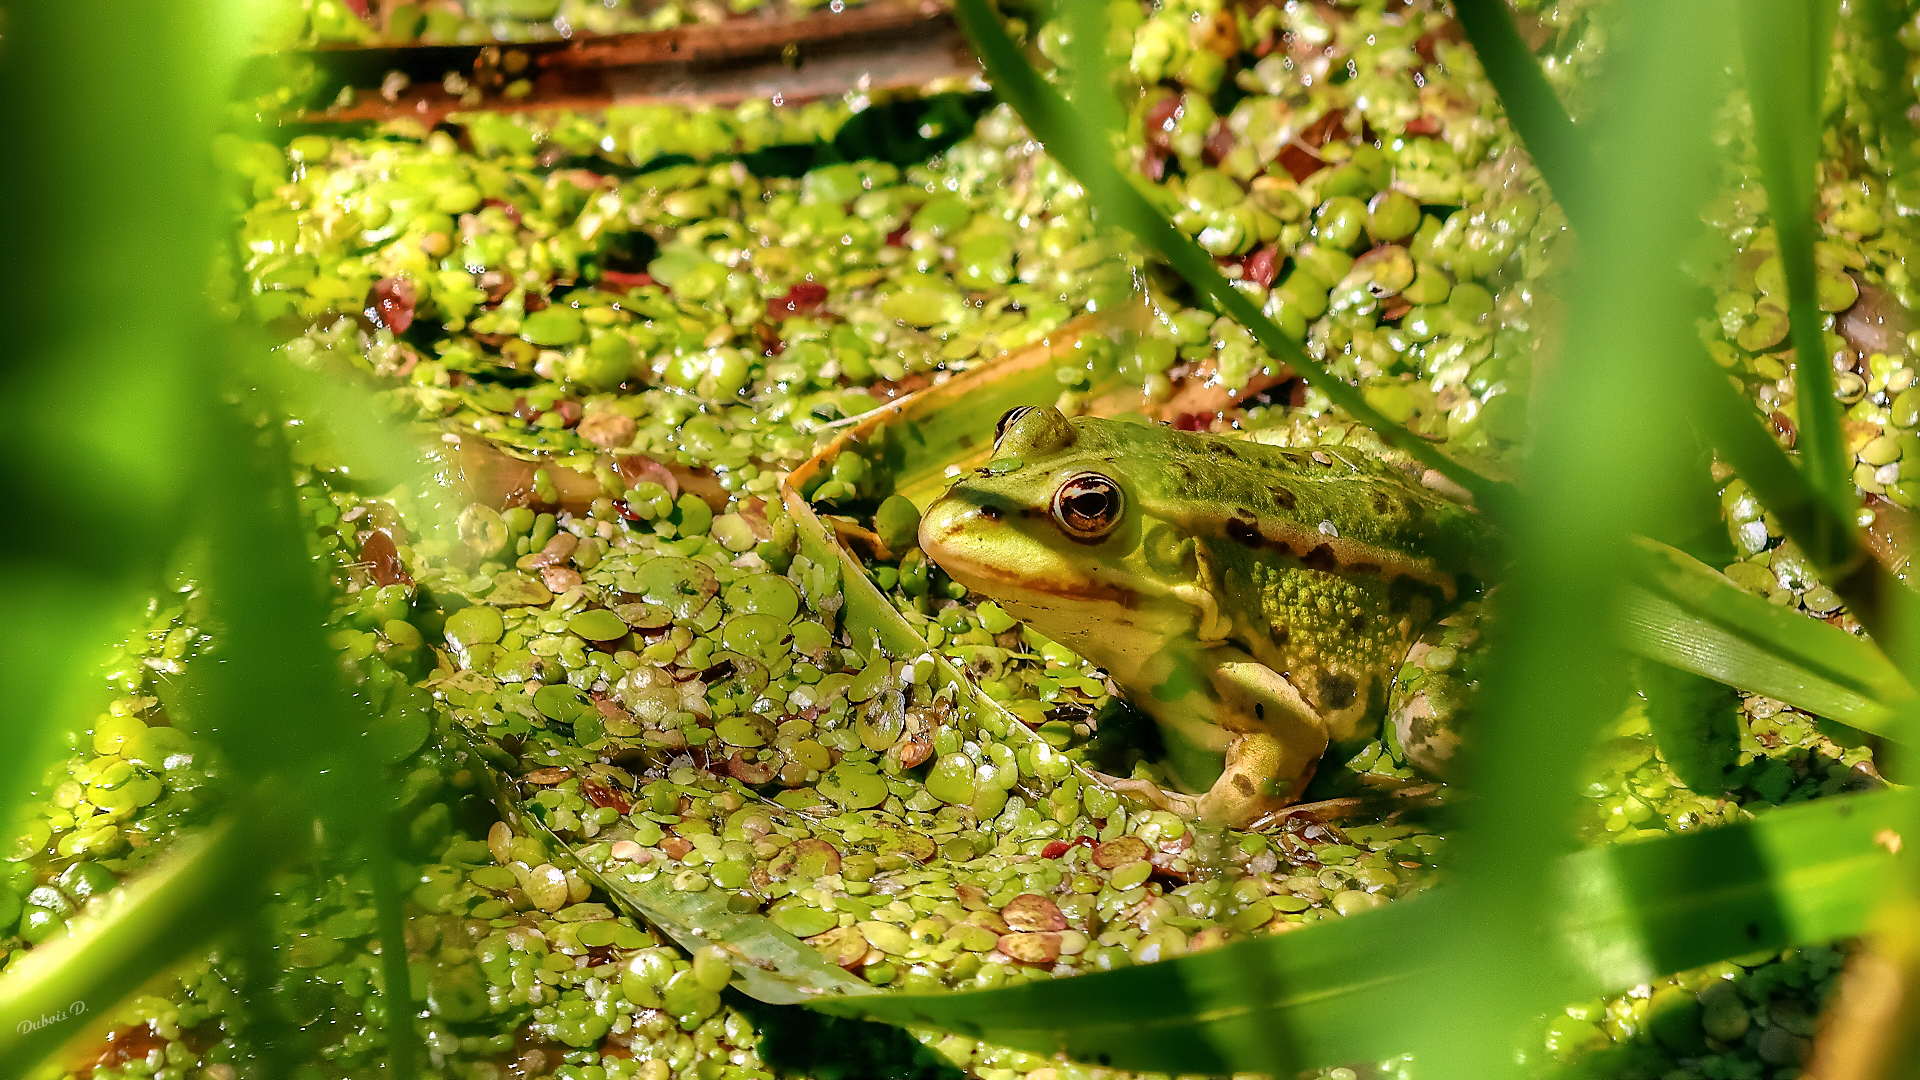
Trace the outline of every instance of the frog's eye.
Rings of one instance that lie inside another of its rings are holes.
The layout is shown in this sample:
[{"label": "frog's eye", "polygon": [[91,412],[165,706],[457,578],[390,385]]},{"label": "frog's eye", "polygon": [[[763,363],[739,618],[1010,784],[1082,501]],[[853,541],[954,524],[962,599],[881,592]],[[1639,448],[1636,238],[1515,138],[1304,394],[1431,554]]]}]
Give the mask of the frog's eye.
[{"label": "frog's eye", "polygon": [[1026,413],[1032,410],[1033,406],[1018,406],[1006,412],[997,422],[994,441],[994,446],[996,453],[1009,426]]},{"label": "frog's eye", "polygon": [[1110,479],[1097,473],[1083,473],[1067,479],[1054,494],[1053,511],[1056,520],[1076,540],[1093,540],[1104,536],[1114,528],[1120,520],[1122,508],[1122,495],[1119,486]]}]

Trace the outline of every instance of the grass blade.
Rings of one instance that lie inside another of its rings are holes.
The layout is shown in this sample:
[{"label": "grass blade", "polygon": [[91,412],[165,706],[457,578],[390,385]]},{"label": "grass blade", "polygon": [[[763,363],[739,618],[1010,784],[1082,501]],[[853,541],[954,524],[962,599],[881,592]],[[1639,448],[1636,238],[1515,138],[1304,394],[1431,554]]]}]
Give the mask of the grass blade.
[{"label": "grass blade", "polygon": [[1577,220],[1588,215],[1578,187],[1592,163],[1582,160],[1585,143],[1533,54],[1521,37],[1505,0],[1455,0],[1455,16],[1500,99],[1510,123],[1570,219]]},{"label": "grass blade", "polygon": [[[1677,338],[1672,347],[1689,355],[1682,365],[1698,402],[1692,422],[1705,431],[1718,452],[1750,486],[1762,503],[1778,517],[1785,531],[1811,557],[1823,578],[1869,626],[1883,627],[1880,597],[1892,595],[1895,584],[1885,570],[1864,555],[1849,523],[1850,509],[1814,487],[1759,422],[1753,405],[1723,378],[1704,350],[1680,345]],[[1577,189],[1585,170],[1593,167],[1563,111],[1534,56],[1520,44],[1509,9],[1497,0],[1460,0],[1459,19],[1507,110],[1509,120],[1577,228],[1587,228],[1594,210]],[[1903,58],[1887,14],[1881,17],[1883,49]],[[1905,60],[1883,58],[1887,71],[1901,71]],[[1882,116],[1899,116],[1898,106],[1882,101]],[[1887,129],[1899,131],[1903,117]]]},{"label": "grass blade", "polygon": [[1474,493],[1485,506],[1509,500],[1509,486],[1489,479],[1446,456],[1425,440],[1383,416],[1365,401],[1357,388],[1330,374],[1239,292],[1230,287],[1207,253],[1172,226],[1114,166],[1106,145],[1023,56],[985,0],[957,0],[956,17],[986,69],[994,87],[1054,156],[1087,188],[1093,202],[1108,219],[1131,232],[1164,259],[1186,281],[1249,330],[1269,355],[1289,365],[1334,405],[1376,432],[1381,439]]},{"label": "grass blade", "polygon": [[1626,664],[1609,618],[1569,618],[1569,614],[1616,612],[1630,565],[1629,536],[1661,532],[1663,523],[1683,519],[1696,476],[1686,441],[1670,437],[1693,416],[1695,384],[1664,358],[1694,336],[1692,293],[1672,253],[1691,241],[1713,180],[1709,120],[1721,86],[1715,6],[1632,0],[1618,5],[1618,44],[1602,80],[1594,141],[1611,161],[1659,161],[1661,169],[1627,169],[1592,179],[1578,265],[1563,280],[1568,306],[1564,353],[1533,390],[1527,507],[1510,521],[1516,562],[1505,588],[1506,618],[1493,629],[1494,666],[1484,683],[1474,740],[1463,748],[1462,774],[1474,791],[1454,857],[1471,900],[1464,919],[1430,947],[1447,957],[1432,1006],[1414,1015],[1422,1044],[1437,1048],[1428,1066],[1447,1077],[1508,1075],[1514,1068],[1508,1037],[1563,997],[1570,974],[1556,965],[1550,883],[1552,861],[1572,847],[1578,773],[1595,734],[1627,699]]},{"label": "grass blade", "polygon": [[[1035,1052],[1065,1051],[1074,1060],[1128,1070],[1215,1074],[1246,1070],[1282,1074],[1425,1049],[1397,1019],[1431,1009],[1439,964],[1429,943],[1458,924],[1470,899],[1464,890],[1445,888],[1374,911],[1149,965],[989,991],[942,995],[886,995],[815,1003],[817,1011],[941,1029]],[[1563,959],[1554,991],[1562,1001],[1623,990],[1659,976],[1753,951],[1834,940],[1863,930],[1872,910],[1871,896],[1895,873],[1892,856],[1875,837],[1910,813],[1920,796],[1902,791],[1828,800],[1777,810],[1746,824],[1585,851],[1559,859],[1549,873],[1557,916],[1541,947]]]},{"label": "grass blade", "polygon": [[[1738,7],[1747,88],[1753,111],[1753,132],[1788,291],[1790,334],[1794,349],[1801,452],[1812,486],[1843,514],[1849,510],[1853,492],[1834,391],[1833,372],[1827,361],[1815,291],[1815,183],[1821,136],[1819,107],[1827,76],[1826,58],[1833,25],[1834,0],[1744,0]],[[1834,561],[1834,551],[1817,556],[1825,565]]]},{"label": "grass blade", "polygon": [[1873,644],[1822,621],[1777,607],[1675,549],[1642,540],[1637,547],[1635,580],[1623,604],[1621,630],[1623,645],[1634,654],[1774,698],[1800,709],[1906,743],[1920,738],[1903,715],[1916,695],[1904,677]]}]

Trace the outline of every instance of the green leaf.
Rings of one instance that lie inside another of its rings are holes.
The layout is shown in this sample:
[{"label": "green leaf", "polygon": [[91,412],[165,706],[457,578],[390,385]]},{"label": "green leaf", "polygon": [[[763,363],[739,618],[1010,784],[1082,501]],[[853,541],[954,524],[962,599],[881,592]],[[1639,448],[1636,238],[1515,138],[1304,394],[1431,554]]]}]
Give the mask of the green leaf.
[{"label": "green leaf", "polygon": [[[1063,1051],[1073,1060],[1126,1070],[1216,1074],[1247,1070],[1279,1075],[1429,1049],[1409,1020],[1432,1011],[1434,981],[1446,958],[1436,947],[1464,915],[1465,892],[1447,887],[1384,908],[1150,965],[1028,983],[1006,989],[943,995],[895,995],[814,1002],[817,1011],[939,1029],[1039,1053]],[[1776,810],[1748,823],[1584,851],[1558,860],[1551,869],[1553,919],[1547,936],[1530,942],[1562,1002],[1626,989],[1657,977],[1742,954],[1827,941],[1861,932],[1871,914],[1874,895],[1896,872],[1880,833],[1901,824],[1920,796],[1902,791],[1833,799]]]},{"label": "green leaf", "polygon": [[1919,738],[1905,712],[1915,697],[1913,689],[1874,644],[1824,622],[1774,605],[1673,548],[1643,540],[1637,545],[1636,582],[1626,593],[1620,629],[1624,646],[1637,655],[1715,680],[1872,733],[1909,743]]}]

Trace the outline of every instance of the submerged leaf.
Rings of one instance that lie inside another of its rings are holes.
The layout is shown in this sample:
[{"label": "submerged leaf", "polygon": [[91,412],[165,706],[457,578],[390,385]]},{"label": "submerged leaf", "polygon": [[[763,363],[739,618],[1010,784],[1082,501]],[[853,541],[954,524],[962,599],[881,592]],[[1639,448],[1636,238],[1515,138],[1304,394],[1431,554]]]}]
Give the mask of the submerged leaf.
[{"label": "submerged leaf", "polygon": [[[690,952],[708,945],[719,945],[733,960],[734,986],[752,998],[772,1004],[793,1004],[829,995],[865,995],[879,993],[870,983],[830,963],[818,952],[758,913],[730,911],[727,892],[716,889],[675,889],[673,873],[609,859],[589,859],[523,807],[515,782],[504,768],[476,770],[482,784],[506,820],[519,832],[539,837],[558,865],[574,869],[609,896],[630,916],[656,928]],[[497,765],[513,763],[498,746],[487,744],[475,747],[480,756]]]}]

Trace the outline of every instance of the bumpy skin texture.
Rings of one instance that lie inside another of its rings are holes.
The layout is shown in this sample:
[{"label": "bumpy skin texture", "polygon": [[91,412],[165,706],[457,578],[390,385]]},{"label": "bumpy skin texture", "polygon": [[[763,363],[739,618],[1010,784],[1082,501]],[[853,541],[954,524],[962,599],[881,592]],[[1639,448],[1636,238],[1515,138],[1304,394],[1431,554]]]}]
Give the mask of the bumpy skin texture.
[{"label": "bumpy skin texture", "polygon": [[1413,641],[1454,597],[1484,546],[1480,522],[1470,510],[1421,485],[1418,477],[1382,459],[1345,448],[1291,449],[1116,420],[1065,417],[1055,409],[1025,409],[1004,418],[994,463],[961,478],[922,518],[920,545],[950,576],[1103,667],[1163,729],[1170,770],[1187,795],[1136,784],[1155,803],[1204,819],[1239,826],[1297,799],[1328,746],[1361,742],[1377,730],[1396,669]]}]

